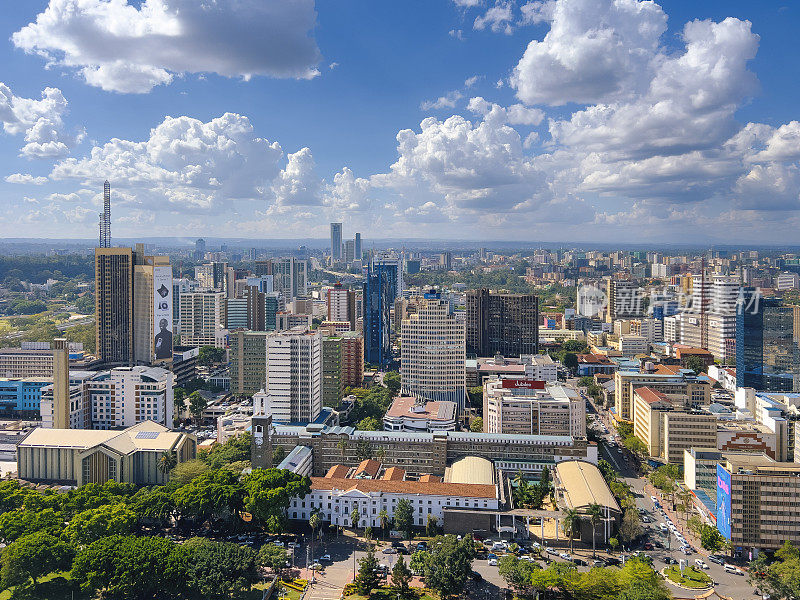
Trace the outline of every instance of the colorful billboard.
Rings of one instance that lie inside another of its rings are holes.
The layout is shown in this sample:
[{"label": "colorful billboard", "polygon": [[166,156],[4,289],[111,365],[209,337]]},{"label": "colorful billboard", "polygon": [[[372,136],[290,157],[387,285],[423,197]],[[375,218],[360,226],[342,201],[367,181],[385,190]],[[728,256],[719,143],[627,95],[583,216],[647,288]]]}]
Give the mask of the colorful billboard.
[{"label": "colorful billboard", "polygon": [[173,301],[172,270],[171,266],[155,266],[153,270],[153,279],[154,301],[153,318],[154,352],[156,360],[172,359],[173,341]]},{"label": "colorful billboard", "polygon": [[731,473],[719,464],[717,466],[717,517],[716,524],[719,531],[727,540],[731,541]]}]

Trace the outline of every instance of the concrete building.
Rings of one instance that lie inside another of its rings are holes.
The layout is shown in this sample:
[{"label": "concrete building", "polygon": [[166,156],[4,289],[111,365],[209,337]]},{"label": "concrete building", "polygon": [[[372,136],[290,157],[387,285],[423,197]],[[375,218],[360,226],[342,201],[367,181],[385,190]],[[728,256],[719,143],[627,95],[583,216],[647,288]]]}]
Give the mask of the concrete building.
[{"label": "concrete building", "polygon": [[342,260],[342,223],[330,223],[330,233],[331,239],[330,254],[333,262],[338,262]]},{"label": "concrete building", "polygon": [[611,277],[605,277],[606,302],[605,319],[606,323],[613,323],[618,319],[633,318],[641,316],[643,312],[642,303],[642,299],[638,285],[634,281],[626,280],[617,280]]},{"label": "concrete building", "polygon": [[[582,460],[570,460],[558,463],[553,471],[554,493],[557,505],[563,510],[576,510],[581,517],[581,524],[578,539],[588,544],[592,544],[592,537],[595,536],[595,543],[600,546],[607,543],[614,531],[615,525],[622,519],[622,512],[617,502],[596,465]],[[589,516],[589,510],[592,505],[599,505],[603,515],[601,523],[597,527],[593,525]]]},{"label": "concrete building", "polygon": [[313,322],[313,314],[299,314],[288,312],[278,312],[276,315],[276,331],[285,331],[299,328],[311,329]]},{"label": "concrete building", "polygon": [[399,396],[394,399],[392,404],[385,414],[383,420],[383,429],[389,431],[412,431],[416,432],[451,431],[456,430],[457,414],[457,406],[454,402],[442,401],[436,401],[422,402],[413,397],[405,396]]},{"label": "concrete building", "polygon": [[492,356],[498,353],[504,356],[517,357],[523,354],[538,355],[539,326],[538,307],[538,297],[531,294],[497,294],[485,289],[469,290],[466,295],[466,338],[467,352],[479,356]]},{"label": "concrete building", "polygon": [[158,467],[159,461],[164,452],[173,452],[179,464],[196,458],[196,438],[192,435],[172,431],[161,425],[148,420],[123,430],[88,431],[84,430],[35,428],[17,447],[18,474],[20,479],[36,483],[53,483],[65,485],[80,486],[90,483],[104,483],[109,480],[140,485],[161,485],[169,481],[169,473],[162,473]]},{"label": "concrete building", "polygon": [[231,331],[229,338],[229,352],[231,387],[231,393],[238,396],[252,395],[264,388],[266,377],[266,342],[269,332],[241,330]]},{"label": "concrete building", "polygon": [[797,273],[791,272],[783,272],[776,277],[775,282],[775,287],[778,291],[791,290],[796,290],[800,285],[800,277]]},{"label": "concrete building", "polygon": [[504,379],[494,377],[486,380],[484,384],[483,403],[483,414],[484,432],[493,433],[536,435],[563,435],[575,437],[586,437],[586,419],[585,402],[576,390],[558,384],[546,385],[540,381],[524,379]]},{"label": "concrete building", "polygon": [[0,378],[0,416],[7,418],[31,418],[38,419],[40,415],[41,390],[52,383],[52,378],[34,378],[18,379]]},{"label": "concrete building", "polygon": [[693,371],[688,370],[668,371],[664,372],[648,371],[643,372],[620,370],[615,372],[615,417],[619,419],[632,422],[633,417],[632,404],[634,390],[638,387],[643,386],[653,387],[666,394],[675,393],[685,393],[689,398],[690,406],[697,407],[710,404],[710,398],[711,382],[706,378],[695,375]]},{"label": "concrete building", "polygon": [[196,346],[214,346],[220,348],[224,348],[226,344],[226,331],[223,326],[224,320],[224,308],[225,296],[224,292],[200,291],[183,294],[180,299],[181,329],[181,341],[183,345]]},{"label": "concrete building", "polygon": [[355,306],[355,291],[343,287],[342,284],[337,282],[333,287],[327,290],[327,321],[346,322],[350,324],[350,330],[354,332],[356,328],[357,316]]},{"label": "concrete building", "polygon": [[612,374],[619,368],[617,364],[610,360],[606,355],[598,354],[577,354],[578,362],[578,377],[593,376],[597,374]]},{"label": "concrete building", "polygon": [[360,387],[363,385],[364,373],[364,341],[362,335],[356,332],[350,332],[341,334],[341,371],[342,385],[345,387]]},{"label": "concrete building", "polygon": [[96,333],[96,351],[98,358],[107,364],[128,364],[133,360],[134,310],[133,272],[134,257],[132,248],[95,248],[95,311]]},{"label": "concrete building", "polygon": [[322,406],[337,408],[344,392],[344,387],[342,379],[342,340],[338,337],[330,337],[324,336],[322,340]]},{"label": "concrete building", "polygon": [[271,415],[275,423],[308,423],[317,419],[322,408],[322,337],[319,333],[302,330],[273,333],[266,338],[266,374],[264,391],[254,395],[254,414]]},{"label": "concrete building", "polygon": [[404,395],[413,396],[423,401],[448,401],[456,403],[460,410],[463,408],[466,390],[465,383],[465,335],[464,324],[453,315],[448,302],[437,296],[430,297],[423,300],[417,313],[404,320],[401,327],[401,390]]},{"label": "concrete building", "polygon": [[168,366],[172,361],[174,302],[172,269],[168,256],[145,256],[143,244],[138,244],[134,253],[133,283],[133,363],[141,365]]}]

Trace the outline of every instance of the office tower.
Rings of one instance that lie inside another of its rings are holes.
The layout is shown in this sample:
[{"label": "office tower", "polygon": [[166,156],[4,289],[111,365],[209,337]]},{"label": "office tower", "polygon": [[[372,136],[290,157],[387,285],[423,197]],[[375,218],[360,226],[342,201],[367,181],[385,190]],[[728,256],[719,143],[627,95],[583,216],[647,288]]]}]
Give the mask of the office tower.
[{"label": "office tower", "polygon": [[693,276],[691,303],[689,307],[677,316],[676,321],[679,327],[679,340],[683,345],[708,349],[720,362],[728,362],[734,358],[731,349],[735,347],[736,325],[736,308],[739,297],[740,285],[738,278],[720,275],[710,276],[697,274]]},{"label": "office tower", "polygon": [[96,349],[98,358],[106,364],[129,364],[133,358],[133,267],[134,257],[132,248],[95,248]]},{"label": "office tower", "polygon": [[319,416],[322,405],[322,337],[320,333],[298,330],[270,334],[267,338],[266,359],[265,414],[271,415],[274,422],[282,423],[295,422],[307,423],[313,421]]},{"label": "office tower", "polygon": [[356,332],[346,332],[341,334],[341,369],[342,385],[345,387],[360,387],[363,385],[364,373],[364,341],[362,335]]},{"label": "office tower", "polygon": [[100,248],[110,248],[111,244],[111,228],[110,183],[106,180],[104,183],[103,202],[104,208],[103,212],[100,216],[100,223],[99,244]]},{"label": "office tower", "polygon": [[283,298],[285,302],[290,302],[299,296],[305,296],[307,293],[307,261],[298,259],[291,257],[285,258],[275,259],[270,262],[267,274],[273,275],[273,285],[274,291],[279,292]]},{"label": "office tower", "polygon": [[134,367],[121,367],[97,374],[84,382],[91,400],[92,422],[92,429],[112,429],[129,427],[146,420],[151,420],[168,427],[173,427],[174,397],[173,390],[174,376],[171,371],[157,367],[138,366]]},{"label": "office tower", "polygon": [[206,251],[206,241],[202,238],[198,238],[195,243],[195,247],[194,256],[195,260],[201,260],[204,258]]},{"label": "office tower", "polygon": [[245,280],[247,287],[255,287],[261,292],[270,293],[274,291],[274,282],[273,275],[264,275],[253,277],[249,277]]},{"label": "office tower", "polygon": [[421,401],[454,401],[461,410],[464,405],[466,385],[465,356],[465,325],[453,315],[448,301],[443,300],[436,294],[428,294],[421,302],[417,313],[404,320],[401,326],[401,394],[412,396]]},{"label": "office tower", "polygon": [[607,298],[606,315],[606,323],[613,323],[615,319],[626,318],[633,318],[642,316],[642,304],[639,289],[635,282],[628,280],[616,280],[611,277],[606,277],[606,294]]},{"label": "office tower", "polygon": [[334,263],[342,260],[342,223],[330,223],[331,247],[331,256]]},{"label": "office tower", "polygon": [[223,324],[225,298],[222,292],[207,292],[192,292],[182,295],[180,299],[181,329],[181,344],[191,346],[215,346],[221,348],[225,348],[225,340]]},{"label": "office tower", "polygon": [[229,338],[229,349],[231,392],[236,395],[252,395],[264,388],[266,377],[266,342],[269,332],[238,330],[230,333]]},{"label": "office tower", "polygon": [[228,264],[227,262],[211,262],[212,278],[211,286],[214,290],[226,292],[227,288]]},{"label": "office tower", "polygon": [[[233,329],[232,324],[246,323],[242,327],[255,331],[273,331],[276,327],[276,316],[279,310],[279,300],[277,292],[263,292],[254,286],[247,286],[242,297],[228,301],[229,313],[232,306],[238,311],[235,319],[228,315],[228,329]],[[243,312],[243,315],[237,314]]]},{"label": "office tower", "polygon": [[757,289],[749,287],[743,289],[743,301],[737,309],[736,344],[736,387],[750,387],[760,391],[800,391],[800,350],[794,334],[794,306],[785,305],[781,299],[761,297]]},{"label": "office tower", "polygon": [[327,321],[338,322],[349,322],[351,331],[356,330],[356,322],[357,314],[355,308],[355,291],[343,287],[341,283],[337,282],[333,287],[327,291]]},{"label": "office tower", "polygon": [[194,278],[197,282],[199,287],[204,290],[210,290],[214,289],[214,273],[213,264],[207,264],[199,265],[194,267]]},{"label": "office tower", "polygon": [[173,319],[174,333],[179,335],[180,331],[179,325],[180,323],[180,296],[191,291],[191,286],[189,278],[173,278],[173,295],[172,299],[173,309]]},{"label": "office tower", "polygon": [[70,399],[69,356],[68,341],[64,338],[54,338],[53,357],[52,416],[53,428],[62,429],[70,429]]},{"label": "office tower", "polygon": [[347,265],[352,264],[355,258],[355,247],[354,240],[346,240],[344,244],[343,260]]},{"label": "office tower", "polygon": [[361,233],[355,233],[354,246],[354,260],[362,260],[362,242]]},{"label": "office tower", "polygon": [[444,252],[439,255],[439,265],[441,269],[448,271],[452,269],[452,256],[450,252]]},{"label": "office tower", "polygon": [[323,406],[337,408],[342,397],[344,388],[342,380],[342,340],[338,337],[322,337],[322,396]]},{"label": "office tower", "polygon": [[537,354],[539,325],[538,312],[538,297],[532,294],[495,294],[484,288],[476,290],[468,290],[466,297],[466,336],[467,352],[480,356],[492,356],[498,353],[507,357],[517,357],[524,354]]},{"label": "office tower", "polygon": [[403,264],[403,256],[380,255],[373,258],[371,266],[372,271],[383,273],[389,284],[390,301],[393,302],[398,297],[402,296],[404,291],[403,272],[402,266]]},{"label": "office tower", "polygon": [[407,259],[405,262],[405,272],[409,274],[415,274],[420,272],[421,268],[421,261],[418,259]]},{"label": "office tower", "polygon": [[145,256],[143,245],[138,243],[134,255],[133,290],[134,294],[133,311],[134,323],[133,346],[133,363],[148,365],[172,362],[174,303],[172,269],[168,256]]},{"label": "office tower", "polygon": [[388,365],[391,361],[391,348],[390,331],[391,325],[390,312],[394,297],[393,290],[397,280],[396,274],[389,269],[378,269],[372,268],[366,271],[363,286],[363,320],[364,354],[366,362],[383,366]]},{"label": "office tower", "polygon": [[249,329],[248,308],[248,298],[226,298],[225,324],[225,328],[231,331],[239,329]]}]

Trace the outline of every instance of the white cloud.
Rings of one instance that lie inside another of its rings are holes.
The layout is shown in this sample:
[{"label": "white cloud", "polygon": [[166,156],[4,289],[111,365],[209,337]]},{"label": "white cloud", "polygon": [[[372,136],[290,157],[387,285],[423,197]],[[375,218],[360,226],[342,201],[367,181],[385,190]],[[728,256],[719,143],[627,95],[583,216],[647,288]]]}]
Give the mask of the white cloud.
[{"label": "white cloud", "polygon": [[546,0],[544,1],[538,0],[536,1],[528,2],[520,7],[521,16],[520,25],[529,25],[552,21],[554,18],[557,0]]},{"label": "white cloud", "polygon": [[48,181],[48,177],[36,176],[29,174],[14,173],[5,177],[6,183],[23,184],[42,185]]},{"label": "white cloud", "polygon": [[16,96],[6,84],[0,82],[0,120],[6,133],[16,135],[24,132],[25,145],[20,149],[20,155],[29,158],[54,158],[66,155],[72,147],[81,141],[83,135],[71,136],[64,132],[63,116],[66,112],[68,103],[59,89],[48,87],[42,91],[40,100]]},{"label": "white cloud", "polygon": [[456,6],[464,8],[473,8],[481,5],[484,0],[453,0],[453,2]]},{"label": "white cloud", "polygon": [[310,149],[306,147],[293,154],[289,154],[287,164],[272,184],[272,190],[276,199],[275,211],[282,214],[299,206],[314,206],[321,203],[320,194],[320,181],[315,173],[315,163]]},{"label": "white cloud", "polygon": [[570,102],[583,103],[605,102],[621,98],[641,90],[647,83],[659,45],[660,36],[666,29],[666,16],[659,5],[649,1],[629,0],[560,0],[556,2],[534,3],[522,15],[532,22],[551,21],[550,29],[542,41],[531,41],[513,73],[511,82],[521,100],[529,104],[563,105]]},{"label": "white cloud", "polygon": [[464,85],[465,88],[470,88],[474,86],[481,78],[483,76],[476,75],[471,77],[470,77],[465,80]]},{"label": "white cloud", "polygon": [[461,29],[451,29],[448,33],[449,36],[454,38],[462,42],[465,38]]},{"label": "white cloud", "polygon": [[332,70],[336,69],[339,65],[339,63],[334,61],[329,64],[329,69]]},{"label": "white cloud", "polygon": [[513,2],[509,1],[498,0],[495,5],[487,10],[485,14],[477,17],[474,22],[474,29],[481,30],[488,28],[495,33],[503,33],[510,36],[513,31]]},{"label": "white cloud", "polygon": [[506,108],[487,101],[481,97],[474,97],[469,100],[468,107],[469,111],[482,116],[488,120],[490,118],[513,125],[520,125],[535,126],[540,124],[544,118],[545,114],[542,110],[526,107],[520,104],[515,104]]},{"label": "white cloud", "polygon": [[105,90],[126,93],[142,93],[150,91],[154,86],[169,83],[177,74],[210,72],[229,77],[265,76],[287,78],[311,78],[316,76],[320,53],[311,34],[315,26],[316,16],[313,0],[218,0],[214,2],[198,2],[194,0],[144,0],[141,4],[120,0],[52,0],[37,19],[12,35],[13,44],[27,52],[42,55],[50,64],[77,69],[88,84]]},{"label": "white cloud", "polygon": [[434,100],[423,101],[420,105],[421,110],[425,111],[433,109],[454,108],[458,102],[463,98],[463,94],[459,91],[452,91]]},{"label": "white cloud", "polygon": [[371,190],[371,185],[368,179],[356,177],[350,168],[344,167],[341,172],[334,174],[333,183],[326,186],[325,197],[325,203],[333,209],[334,215],[345,211],[363,211],[370,208],[370,203],[368,196]]}]

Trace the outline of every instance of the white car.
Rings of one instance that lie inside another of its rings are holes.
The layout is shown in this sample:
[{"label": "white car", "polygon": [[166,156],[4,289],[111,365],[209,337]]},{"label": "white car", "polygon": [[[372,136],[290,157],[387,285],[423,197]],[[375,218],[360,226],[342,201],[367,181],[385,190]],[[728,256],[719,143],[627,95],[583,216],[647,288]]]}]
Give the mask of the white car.
[{"label": "white car", "polygon": [[383,554],[397,554],[397,550],[396,549],[391,547],[388,547],[382,550]]},{"label": "white car", "polygon": [[284,543],[282,541],[278,540],[274,541],[273,540],[272,544],[277,547],[284,547]]},{"label": "white car", "polygon": [[695,565],[705,570],[709,569],[709,566],[701,559],[695,559]]},{"label": "white car", "polygon": [[650,498],[653,503],[656,504],[658,503],[658,499],[654,496],[651,496]]},{"label": "white car", "polygon": [[541,548],[541,546],[538,542],[534,542],[532,545],[533,548],[537,549]]},{"label": "white car", "polygon": [[559,554],[559,557],[565,560],[571,560],[571,557],[569,553],[564,552]]},{"label": "white car", "polygon": [[546,553],[552,555],[557,556],[558,554],[558,552],[554,549],[550,547],[546,547],[548,548],[545,548]]},{"label": "white car", "polygon": [[497,566],[497,559],[492,558],[487,561],[489,566]]},{"label": "white car", "polygon": [[321,561],[329,562],[332,560],[330,554],[325,554],[318,559]]}]

